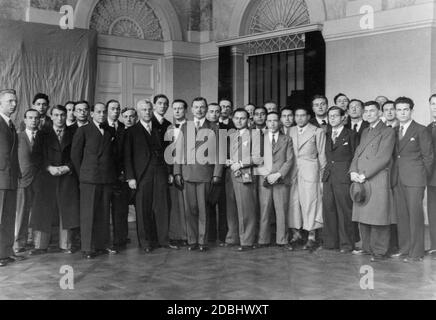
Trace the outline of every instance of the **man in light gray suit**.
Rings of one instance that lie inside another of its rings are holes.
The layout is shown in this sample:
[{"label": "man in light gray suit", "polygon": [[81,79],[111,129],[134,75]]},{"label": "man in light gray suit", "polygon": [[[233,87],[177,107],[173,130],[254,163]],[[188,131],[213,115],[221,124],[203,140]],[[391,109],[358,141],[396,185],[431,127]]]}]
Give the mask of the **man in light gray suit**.
[{"label": "man in light gray suit", "polygon": [[293,235],[290,245],[294,245],[302,239],[301,229],[308,232],[308,238],[303,250],[313,250],[316,246],[316,231],[323,227],[322,206],[322,185],[321,178],[327,163],[325,152],[326,136],[323,129],[309,123],[309,116],[308,111],[302,108],[295,109],[295,119],[297,126],[291,128],[290,135],[293,141],[294,153],[296,159],[293,167],[292,176],[292,182],[288,215],[288,227],[292,229]]},{"label": "man in light gray suit", "polygon": [[288,244],[287,215],[291,179],[290,175],[293,162],[294,151],[293,150],[292,139],[288,136],[280,132],[280,115],[276,112],[270,112],[267,117],[267,130],[264,141],[264,165],[257,170],[261,174],[258,186],[259,199],[260,205],[260,219],[259,246],[268,246],[271,242],[271,229],[272,217],[275,211],[276,221],[276,245],[290,250],[294,249]]},{"label": "man in light gray suit", "polygon": [[[194,122],[196,134],[195,142],[190,146],[191,143],[187,125],[183,127],[183,135],[184,143],[187,147],[186,152],[187,157],[194,155],[193,164],[188,160],[186,164],[178,164],[174,165],[174,183],[179,189],[183,189],[187,228],[188,244],[188,250],[192,251],[198,249],[203,252],[208,250],[208,240],[207,236],[208,218],[209,214],[208,210],[207,199],[211,188],[211,184],[220,184],[222,175],[223,166],[219,164],[218,157],[212,157],[214,163],[200,164],[198,157],[210,137],[211,133],[215,138],[219,136],[217,125],[210,122],[206,119],[207,107],[207,102],[205,98],[200,97],[193,100],[191,111],[194,116]],[[215,150],[208,150],[209,153]],[[203,137],[204,133],[207,137]]]}]

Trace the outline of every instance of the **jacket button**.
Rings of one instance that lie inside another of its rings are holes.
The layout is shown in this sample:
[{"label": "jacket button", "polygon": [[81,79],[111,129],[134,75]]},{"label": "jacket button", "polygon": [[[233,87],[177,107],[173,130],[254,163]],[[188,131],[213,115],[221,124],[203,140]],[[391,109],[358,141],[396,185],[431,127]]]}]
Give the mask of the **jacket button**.
[{"label": "jacket button", "polygon": [[334,162],[336,161],[331,161],[332,164],[336,163]]},{"label": "jacket button", "polygon": [[398,155],[398,159],[402,158],[400,157],[402,156]]}]

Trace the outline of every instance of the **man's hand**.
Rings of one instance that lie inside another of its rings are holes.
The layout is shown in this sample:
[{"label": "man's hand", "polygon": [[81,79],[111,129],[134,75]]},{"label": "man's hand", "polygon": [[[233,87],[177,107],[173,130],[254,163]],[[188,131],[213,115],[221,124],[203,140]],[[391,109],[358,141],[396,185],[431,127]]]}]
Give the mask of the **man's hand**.
[{"label": "man's hand", "polygon": [[219,177],[215,176],[212,178],[212,185],[219,185],[221,184],[221,180],[223,180]]},{"label": "man's hand", "polygon": [[281,174],[280,173],[276,173],[274,174],[270,174],[267,178],[267,180],[270,185],[274,185],[281,177]]},{"label": "man's hand", "polygon": [[231,167],[234,163],[232,160],[228,159],[226,161],[226,167]]},{"label": "man's hand", "polygon": [[231,169],[233,172],[237,172],[238,171],[242,168],[241,164],[237,163],[235,163],[231,165]]},{"label": "man's hand", "polygon": [[356,182],[360,183],[359,180],[359,174],[355,172],[351,172],[350,177],[352,182]]},{"label": "man's hand", "polygon": [[58,167],[50,166],[47,169],[48,171],[51,175],[57,177],[55,176],[60,176],[61,174],[61,173]]},{"label": "man's hand", "polygon": [[174,183],[177,188],[182,191],[184,188],[184,180],[182,176],[183,175],[176,175],[174,178]]},{"label": "man's hand", "polygon": [[366,182],[366,178],[364,174],[361,174],[359,177],[359,178],[361,182],[361,183],[365,183]]},{"label": "man's hand", "polygon": [[70,168],[67,166],[63,166],[58,168],[60,172],[61,177],[63,175],[69,174],[70,172]]},{"label": "man's hand", "polygon": [[171,174],[169,174],[168,179],[168,183],[170,186],[174,184],[174,176]]},{"label": "man's hand", "polygon": [[128,184],[130,189],[135,190],[137,189],[137,181],[134,179],[130,180],[128,180]]}]

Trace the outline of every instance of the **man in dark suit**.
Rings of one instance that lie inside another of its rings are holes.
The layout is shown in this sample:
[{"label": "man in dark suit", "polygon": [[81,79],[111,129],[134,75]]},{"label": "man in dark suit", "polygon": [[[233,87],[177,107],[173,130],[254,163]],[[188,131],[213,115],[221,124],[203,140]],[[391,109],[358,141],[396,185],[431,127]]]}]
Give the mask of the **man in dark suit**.
[{"label": "man in dark suit", "polygon": [[322,178],[323,184],[323,218],[324,222],[323,231],[323,248],[332,250],[337,248],[343,253],[351,252],[354,248],[355,244],[355,232],[352,220],[352,208],[353,204],[349,192],[351,183],[350,176],[348,172],[357,146],[357,134],[350,129],[344,127],[344,122],[346,117],[344,109],[334,106],[328,111],[329,120],[332,130],[327,132],[325,154],[326,152],[327,164]]},{"label": "man in dark suit", "polygon": [[117,150],[117,174],[118,178],[113,187],[113,193],[111,199],[111,207],[113,231],[113,246],[120,249],[125,248],[128,242],[128,225],[129,201],[130,191],[125,179],[124,158],[124,146],[126,129],[124,124],[119,121],[119,118],[121,114],[121,107],[119,101],[115,100],[111,100],[106,103],[106,105],[108,112],[108,126],[111,133],[115,138],[115,142]]},{"label": "man in dark suit", "polygon": [[350,102],[348,110],[349,118],[350,118],[347,124],[346,125],[347,128],[352,130],[353,131],[357,134],[358,144],[359,144],[362,133],[365,128],[369,127],[369,123],[368,122],[363,120],[363,105],[364,105],[362,101],[357,99],[354,99],[350,101]]},{"label": "man in dark suit", "polygon": [[404,97],[400,97],[395,102],[395,107],[400,126],[395,129],[397,134],[394,155],[395,161],[394,172],[394,190],[395,200],[397,204],[398,226],[398,235],[400,252],[394,256],[404,258],[404,261],[421,261],[425,253],[424,233],[425,229],[423,205],[424,194],[428,178],[432,173],[434,157],[432,141],[431,135],[425,127],[415,122],[412,118],[414,103],[410,98]]},{"label": "man in dark suit", "polygon": [[18,139],[15,127],[10,117],[16,111],[17,99],[15,90],[1,90],[0,93],[0,268],[15,261],[13,257],[14,233],[14,227],[16,214],[17,192],[19,174],[18,151]]},{"label": "man in dark suit", "polygon": [[[427,208],[429,224],[430,240],[430,248],[428,252],[435,260],[436,258],[436,159],[434,159],[432,173],[428,180],[427,197]],[[436,94],[434,94],[430,97],[429,101],[432,118],[432,123],[428,125],[428,130],[432,137],[433,147],[433,152],[436,156]]]},{"label": "man in dark suit", "polygon": [[169,101],[168,97],[162,94],[160,94],[153,97],[154,111],[152,120],[154,127],[158,134],[161,142],[164,143],[165,147],[169,145],[168,144],[164,138],[168,128],[172,123],[166,119],[165,116],[169,108]]},{"label": "man in dark suit", "polygon": [[365,114],[370,126],[363,131],[360,144],[357,148],[352,162],[350,168],[350,174],[352,182],[368,185],[365,189],[370,190],[366,196],[367,198],[362,203],[358,202],[353,202],[353,221],[359,223],[362,240],[362,252],[372,254],[371,262],[376,262],[384,259],[389,249],[390,231],[391,225],[396,223],[395,214],[392,207],[393,202],[391,189],[389,185],[392,162],[392,156],[395,143],[395,133],[393,129],[386,126],[380,119],[380,112],[381,108],[377,102],[370,101],[364,104]]},{"label": "man in dark suit", "polygon": [[117,179],[116,152],[115,138],[107,127],[107,112],[106,105],[98,102],[91,110],[91,114],[92,120],[89,124],[79,128],[74,136],[71,154],[72,161],[75,169],[79,174],[80,188],[80,222],[82,251],[86,259],[90,259],[94,258],[96,254],[118,254],[117,250],[109,248],[110,236],[110,198],[112,194],[112,188]]},{"label": "man in dark suit", "polygon": [[294,113],[292,108],[290,107],[286,107],[281,110],[280,114],[281,118],[281,123],[282,125],[281,132],[287,136],[290,136],[290,132],[292,127],[295,126],[294,119]]},{"label": "man in dark suit", "polygon": [[[37,93],[32,101],[32,105],[31,109],[33,109],[37,110],[40,114],[40,121],[38,129],[40,130],[47,127],[48,128],[52,127],[52,123],[51,119],[48,114],[49,104],[50,103],[49,98],[46,94],[42,93]],[[20,132],[24,131],[25,129],[25,124],[23,120],[20,124]]]},{"label": "man in dark suit", "polygon": [[329,103],[327,97],[326,97],[322,95],[315,95],[312,100],[312,108],[313,112],[315,115],[315,117],[311,118],[309,122],[311,124],[317,127],[322,129],[327,130],[328,124],[328,119],[327,115],[328,107]]},{"label": "man in dark suit", "polygon": [[[174,176],[176,186],[183,190],[186,216],[189,251],[199,249],[203,252],[208,250],[208,230],[209,208],[207,201],[212,185],[219,185],[221,181],[223,166],[219,164],[216,150],[207,149],[207,156],[205,146],[211,146],[208,139],[215,139],[217,142],[218,132],[218,127],[206,119],[207,107],[207,102],[205,98],[200,97],[193,100],[191,110],[194,117],[194,129],[191,122],[183,131],[184,142],[187,158],[186,164],[178,164],[174,165]],[[191,137],[195,131],[195,138],[193,143]]]},{"label": "man in dark suit", "polygon": [[[210,242],[215,243],[218,239],[220,247],[224,245],[228,230],[227,226],[226,209],[226,194],[225,181],[226,171],[224,168],[222,178],[222,183],[216,186],[211,193],[213,195],[217,195],[209,198],[211,202],[209,225],[209,234],[208,238]],[[220,106],[214,102],[208,105],[207,118],[211,123],[217,124],[220,130],[230,130],[229,126],[224,123],[219,121],[222,110]]]},{"label": "man in dark suit", "polygon": [[26,129],[18,134],[18,157],[21,176],[18,183],[17,202],[17,210],[15,226],[15,244],[14,249],[16,253],[21,253],[26,251],[26,247],[29,234],[29,220],[34,194],[34,181],[37,171],[37,164],[33,155],[33,149],[35,142],[36,135],[38,131],[40,113],[36,110],[30,109],[25,112],[24,121]]},{"label": "man in dark suit", "polygon": [[52,107],[51,114],[53,124],[52,128],[45,127],[38,134],[35,141],[34,154],[39,167],[39,172],[35,179],[35,193],[30,224],[34,233],[35,249],[30,252],[31,256],[47,253],[52,233],[52,226],[56,224],[59,226],[59,248],[65,253],[71,254],[75,251],[72,245],[72,234],[71,230],[79,226],[79,197],[78,180],[71,161],[71,147],[74,133],[71,128],[66,127],[67,110],[64,106],[59,105]]},{"label": "man in dark suit", "polygon": [[164,157],[165,149],[159,133],[158,128],[153,126],[153,106],[151,102],[143,100],[138,102],[137,109],[140,121],[135,125],[127,130],[125,140],[125,148],[124,159],[126,176],[129,186],[132,190],[136,190],[136,206],[138,238],[140,245],[146,253],[151,253],[153,249],[160,246],[173,249],[179,249],[174,245],[170,245],[168,233],[169,221],[168,190],[168,181],[170,173]]},{"label": "man in dark suit", "polygon": [[289,198],[291,179],[290,174],[294,159],[294,155],[292,139],[288,136],[280,132],[280,116],[277,112],[271,111],[267,117],[267,131],[264,141],[264,160],[263,167],[257,169],[261,177],[259,177],[258,191],[260,207],[260,223],[259,238],[258,242],[260,246],[267,246],[271,244],[271,238],[272,232],[271,228],[272,222],[272,217],[275,216],[276,226],[276,245],[292,251],[294,249],[288,244],[289,238],[288,231],[287,214],[289,203]]},{"label": "man in dark suit", "polygon": [[253,129],[263,131],[266,129],[266,124],[267,110],[262,106],[260,107],[256,107],[253,118],[253,126],[250,128],[249,126],[248,129]]}]

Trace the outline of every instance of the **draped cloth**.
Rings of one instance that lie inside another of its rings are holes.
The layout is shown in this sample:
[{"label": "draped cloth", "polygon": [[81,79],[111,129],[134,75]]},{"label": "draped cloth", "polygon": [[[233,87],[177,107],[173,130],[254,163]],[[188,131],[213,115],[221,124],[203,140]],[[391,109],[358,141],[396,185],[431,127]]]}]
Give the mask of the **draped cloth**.
[{"label": "draped cloth", "polygon": [[18,97],[18,110],[14,115],[15,119],[22,119],[25,111],[32,105],[33,96],[40,92],[48,94],[50,98],[50,105],[63,104],[69,100],[77,101],[85,99],[93,103],[95,90],[97,63],[97,32],[83,29],[63,30],[59,26],[8,20],[0,20],[0,89],[16,89]]}]

